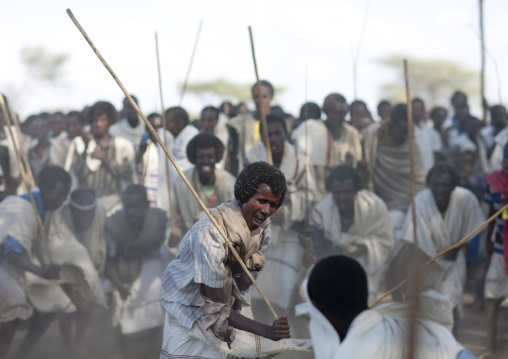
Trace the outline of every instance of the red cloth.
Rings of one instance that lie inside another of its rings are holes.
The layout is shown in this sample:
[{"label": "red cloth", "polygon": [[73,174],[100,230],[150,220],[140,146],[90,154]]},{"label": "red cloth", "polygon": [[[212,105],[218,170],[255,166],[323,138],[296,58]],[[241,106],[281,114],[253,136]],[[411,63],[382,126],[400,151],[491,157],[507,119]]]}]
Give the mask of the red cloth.
[{"label": "red cloth", "polygon": [[[486,177],[488,185],[492,188],[493,191],[503,194],[508,198],[508,176],[503,170],[495,171]],[[508,277],[508,220],[505,219],[503,223],[503,253],[505,261],[505,270]],[[502,203],[503,207],[506,203]]]}]

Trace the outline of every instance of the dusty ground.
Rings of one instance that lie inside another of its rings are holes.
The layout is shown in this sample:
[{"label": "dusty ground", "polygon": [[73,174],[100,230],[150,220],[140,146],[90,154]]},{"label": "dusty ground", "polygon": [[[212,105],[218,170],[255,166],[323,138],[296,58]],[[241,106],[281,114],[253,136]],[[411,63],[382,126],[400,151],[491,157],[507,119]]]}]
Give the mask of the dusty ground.
[{"label": "dusty ground", "polygon": [[[464,294],[465,309],[464,318],[460,321],[458,338],[472,353],[480,358],[508,358],[508,308],[503,308],[500,313],[498,335],[498,346],[500,350],[496,356],[486,356],[485,344],[486,340],[484,315],[482,311],[475,311],[467,304],[472,302],[472,297],[470,293]],[[111,314],[103,309],[97,309],[94,313],[87,336],[77,358],[84,359],[114,359],[125,358],[116,349],[115,332],[111,325]],[[36,347],[30,359],[68,359],[69,355],[65,351],[60,336],[58,324],[54,322]],[[311,358],[313,355],[297,355],[289,353],[276,357],[281,359],[286,358],[296,359],[301,358]],[[25,332],[19,330],[12,347],[13,351],[19,345]],[[142,355],[143,359],[157,358],[159,356],[152,354]],[[139,348],[143,347],[145,341],[139,341]]]}]

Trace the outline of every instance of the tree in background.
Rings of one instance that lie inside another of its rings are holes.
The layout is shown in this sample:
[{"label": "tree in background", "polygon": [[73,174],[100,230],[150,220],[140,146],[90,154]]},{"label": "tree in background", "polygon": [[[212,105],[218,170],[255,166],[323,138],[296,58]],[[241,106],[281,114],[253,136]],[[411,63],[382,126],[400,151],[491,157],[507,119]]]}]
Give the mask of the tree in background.
[{"label": "tree in background", "polygon": [[[42,86],[50,85],[57,86],[61,84],[64,76],[63,68],[70,56],[64,53],[53,53],[41,46],[27,46],[22,48],[20,53],[21,61],[27,72],[27,78],[15,84],[5,84],[3,87],[12,107],[15,111],[27,103],[27,99]],[[49,90],[45,86],[44,91]]]},{"label": "tree in background", "polygon": [[[210,81],[196,81],[187,85],[187,91],[188,91],[198,97],[202,97],[213,96],[218,97],[221,99],[230,99],[236,102],[246,102],[252,100],[251,91],[252,82],[248,84],[242,83],[235,83],[225,79],[218,79]],[[275,94],[277,95],[282,93],[285,89],[282,87],[275,87]],[[178,86],[179,92],[183,88],[183,83],[179,83]]]},{"label": "tree in background", "polygon": [[462,64],[447,60],[441,59],[426,59],[408,56],[398,55],[390,55],[378,60],[379,63],[393,70],[396,74],[396,80],[382,86],[382,97],[394,102],[406,102],[406,97],[404,84],[403,59],[407,59],[409,64],[409,69],[411,92],[414,97],[418,96],[424,100],[428,104],[427,108],[439,104],[448,104],[450,97],[454,91],[460,89],[472,97],[479,92],[479,72],[468,68]]}]

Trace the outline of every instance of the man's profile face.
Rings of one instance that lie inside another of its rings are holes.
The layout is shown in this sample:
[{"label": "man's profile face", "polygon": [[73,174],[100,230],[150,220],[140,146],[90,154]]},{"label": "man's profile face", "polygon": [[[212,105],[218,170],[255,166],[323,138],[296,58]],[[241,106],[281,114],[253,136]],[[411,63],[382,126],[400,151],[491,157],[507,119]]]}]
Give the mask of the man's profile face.
[{"label": "man's profile face", "polygon": [[344,181],[333,180],[331,190],[332,195],[335,202],[339,210],[342,215],[346,214],[350,214],[354,212],[354,207],[356,191],[353,181],[350,177]]},{"label": "man's profile face", "polygon": [[413,103],[412,101],[412,106],[413,118],[417,121],[424,120],[425,118],[425,112],[423,104],[419,101],[414,101]]}]

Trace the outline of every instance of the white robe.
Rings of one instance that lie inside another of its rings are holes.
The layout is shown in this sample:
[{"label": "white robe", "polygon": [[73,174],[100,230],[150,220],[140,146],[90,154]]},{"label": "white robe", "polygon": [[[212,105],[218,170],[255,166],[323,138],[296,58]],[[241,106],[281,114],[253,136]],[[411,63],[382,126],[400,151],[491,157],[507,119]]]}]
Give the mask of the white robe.
[{"label": "white robe", "polygon": [[[198,129],[192,125],[188,124],[175,138],[169,131],[166,132],[167,140],[166,146],[178,165],[183,172],[192,167],[192,166],[187,157],[186,151],[188,143],[199,133]],[[158,193],[158,207],[164,210],[169,214],[170,213],[169,208],[167,188],[167,181],[164,160],[168,161],[170,172],[170,178],[171,188],[174,188],[175,181],[180,176],[173,165],[167,157],[160,146],[158,146],[159,160]],[[158,134],[164,142],[164,129],[159,129]]]},{"label": "white robe", "polygon": [[[332,243],[335,250],[342,254],[350,256],[357,260],[366,271],[369,285],[369,302],[373,302],[377,295],[380,278],[379,274],[381,267],[387,263],[391,256],[394,246],[393,229],[386,206],[378,196],[367,190],[361,190],[355,195],[354,212],[354,222],[347,232],[342,232],[339,210],[331,193],[311,210],[311,224],[317,228],[324,230],[325,238]],[[364,245],[367,249],[365,253],[360,255],[350,255],[349,252],[355,250],[358,244]]]},{"label": "white robe", "polygon": [[322,200],[327,194],[325,187],[326,178],[330,169],[346,162],[348,156],[352,155],[353,166],[363,158],[362,152],[361,137],[360,133],[353,127],[344,122],[340,138],[336,140],[333,140],[324,122],[320,120],[315,120],[309,119],[296,128],[292,134],[291,138],[296,147],[305,154],[309,156],[310,163],[314,166],[314,174],[317,188],[316,195],[316,200]]},{"label": "white robe", "polygon": [[[473,193],[466,189],[457,186],[452,192],[447,210],[443,218],[438,209],[430,189],[426,189],[418,193],[415,198],[417,226],[418,246],[430,259],[440,252],[454,244],[470,233],[484,221],[485,217],[479,202]],[[435,261],[442,268],[438,278],[433,281],[437,287],[436,289],[451,301],[456,306],[461,304],[461,298],[466,277],[466,263],[464,251],[459,251],[455,260],[449,261],[442,256]],[[414,243],[413,225],[411,207],[407,213],[401,237],[405,242]]]},{"label": "white robe", "polygon": [[127,140],[132,144],[134,148],[137,148],[141,140],[142,136],[145,131],[145,124],[143,120],[138,116],[138,124],[136,127],[132,127],[127,119],[128,118],[122,118],[117,122],[110,126],[109,133],[114,137],[121,137]]},{"label": "white robe", "polygon": [[423,164],[425,171],[429,171],[434,165],[434,153],[441,151],[443,146],[442,141],[438,133],[434,129],[434,128],[428,125],[426,121],[421,121],[420,126],[414,126],[414,133],[415,141],[419,148]]},{"label": "white robe", "polygon": [[[410,303],[387,303],[362,312],[353,320],[343,341],[341,342],[337,332],[330,322],[312,303],[306,289],[307,302],[297,307],[297,315],[308,314],[311,318],[309,328],[313,344],[315,358],[343,359],[358,358],[397,359],[404,358],[407,351],[407,340],[410,322],[407,316],[409,309]],[[449,329],[451,314],[449,303],[431,292],[424,292],[419,297],[419,309],[416,320],[417,346],[412,358],[419,359],[456,359],[458,354],[465,349],[454,338]]]}]

